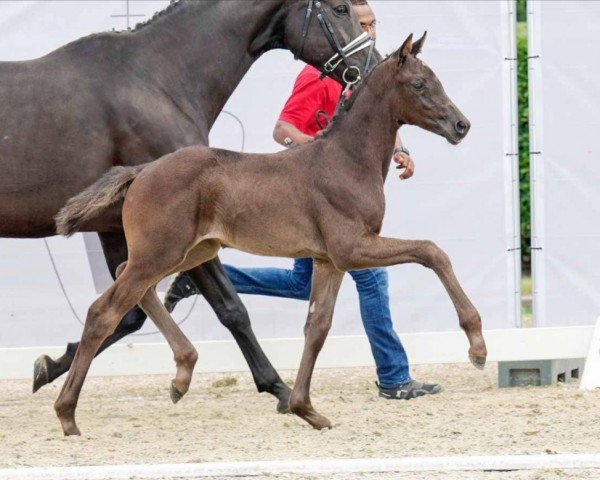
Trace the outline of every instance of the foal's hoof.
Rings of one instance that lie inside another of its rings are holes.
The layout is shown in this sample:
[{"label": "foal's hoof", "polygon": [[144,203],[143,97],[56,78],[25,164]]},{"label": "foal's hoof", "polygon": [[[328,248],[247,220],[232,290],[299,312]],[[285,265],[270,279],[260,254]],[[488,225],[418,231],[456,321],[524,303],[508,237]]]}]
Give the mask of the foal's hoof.
[{"label": "foal's hoof", "polygon": [[174,404],[178,403],[184,395],[184,393],[182,393],[177,389],[173,383],[171,384],[170,393],[170,397],[173,403]]},{"label": "foal's hoof", "polygon": [[304,419],[314,428],[318,430],[327,429],[331,429],[332,425],[330,421],[325,417],[317,412],[313,412],[305,416]]},{"label": "foal's hoof", "polygon": [[33,383],[32,392],[35,393],[43,386],[50,383],[49,372],[49,364],[54,361],[48,356],[46,355],[42,355],[36,359],[34,363],[33,378]]},{"label": "foal's hoof", "polygon": [[80,436],[81,433],[75,422],[74,417],[59,417],[60,422],[63,430],[64,436]]},{"label": "foal's hoof", "polygon": [[331,429],[332,425],[328,419],[311,408],[310,410],[304,410],[304,411],[297,409],[295,412],[293,408],[291,411],[304,420],[316,429],[319,430],[326,429],[324,428]]},{"label": "foal's hoof", "polygon": [[477,368],[477,369],[482,370],[484,369],[486,362],[486,356],[469,355],[471,363]]},{"label": "foal's hoof", "polygon": [[76,425],[73,425],[73,426],[68,429],[67,429],[63,427],[63,430],[64,436],[81,436],[81,432],[80,431]]}]

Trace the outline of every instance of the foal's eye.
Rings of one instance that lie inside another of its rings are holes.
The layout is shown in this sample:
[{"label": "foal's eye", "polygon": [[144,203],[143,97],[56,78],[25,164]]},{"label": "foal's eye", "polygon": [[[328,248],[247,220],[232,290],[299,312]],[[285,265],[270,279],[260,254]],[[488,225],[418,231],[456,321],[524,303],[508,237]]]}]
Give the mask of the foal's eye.
[{"label": "foal's eye", "polygon": [[347,15],[349,12],[347,5],[340,5],[336,7],[335,6],[334,11],[338,14],[343,15]]},{"label": "foal's eye", "polygon": [[417,82],[412,83],[413,88],[415,88],[417,90],[421,90],[424,86],[424,82],[420,81],[415,81]]}]

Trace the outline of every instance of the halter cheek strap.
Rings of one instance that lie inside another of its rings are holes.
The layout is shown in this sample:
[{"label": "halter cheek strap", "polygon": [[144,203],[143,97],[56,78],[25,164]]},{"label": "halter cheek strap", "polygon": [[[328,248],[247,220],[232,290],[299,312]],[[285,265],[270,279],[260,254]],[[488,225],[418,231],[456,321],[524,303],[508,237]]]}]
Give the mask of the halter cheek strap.
[{"label": "halter cheek strap", "polygon": [[294,55],[294,59],[297,61],[303,52],[304,46],[308,32],[309,25],[313,10],[314,0],[309,0],[306,14],[303,26],[301,40],[301,44],[298,52]]}]

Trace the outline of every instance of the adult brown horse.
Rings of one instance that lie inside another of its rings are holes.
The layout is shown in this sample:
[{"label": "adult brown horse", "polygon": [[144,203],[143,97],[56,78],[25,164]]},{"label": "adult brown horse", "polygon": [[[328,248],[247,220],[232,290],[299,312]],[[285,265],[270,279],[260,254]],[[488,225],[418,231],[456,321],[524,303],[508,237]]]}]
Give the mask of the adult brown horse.
[{"label": "adult brown horse", "polygon": [[338,289],[345,271],[416,262],[436,272],[455,306],[460,324],[470,341],[469,355],[474,365],[483,369],[487,353],[479,314],[458,283],[447,255],[431,241],[385,238],[379,236],[385,209],[384,187],[397,130],[403,124],[414,124],[444,137],[452,144],[458,144],[470,130],[469,122],[448,97],[432,70],[416,57],[424,44],[425,36],[413,44],[411,34],[397,52],[378,66],[351,98],[346,112],[339,116],[328,131],[311,143],[275,154],[243,154],[204,147],[188,147],[145,166],[115,169],[69,202],[56,219],[59,233],[69,235],[106,214],[107,206],[123,203],[122,216],[130,259],[119,267],[118,279],[89,309],[79,350],[55,406],[65,434],[79,434],[74,418],[78,395],[97,348],[117,324],[122,314],[138,302],[168,339],[177,360],[177,375],[172,384],[172,395],[177,399],[188,390],[197,354],[155,294],[155,285],[165,276],[213,259],[222,244],[259,255],[313,258],[315,264],[302,360],[290,399],[290,409],[316,428],[331,427],[329,420],[315,411],[309,397],[310,381],[317,356],[328,334]]},{"label": "adult brown horse", "polygon": [[[95,34],[73,42],[39,59],[27,62],[0,62],[0,236],[24,238],[44,237],[55,234],[54,216],[68,199],[90,185],[115,165],[140,165],[185,146],[197,144],[207,145],[209,132],[224,105],[252,64],[267,50],[286,47],[307,63],[321,68],[336,52],[339,57],[328,67],[339,81],[347,67],[364,67],[369,52],[365,48],[350,58],[351,51],[367,45],[350,42],[356,38],[365,38],[348,0],[201,0],[177,2],[131,32]],[[290,390],[281,380],[256,341],[245,309],[216,258],[201,267],[195,278],[203,278],[199,287],[221,321],[233,334],[249,364],[259,391],[266,391],[278,397],[280,410],[286,408]],[[68,371],[78,344],[69,344],[65,355],[55,362],[45,355],[36,361],[33,391]],[[111,274],[128,257],[122,232],[99,234]],[[128,313],[116,330],[101,346],[100,351],[141,326],[146,317],[138,307]],[[98,224],[98,231],[106,232],[115,224]],[[340,52],[344,45],[355,45],[350,50]]]}]

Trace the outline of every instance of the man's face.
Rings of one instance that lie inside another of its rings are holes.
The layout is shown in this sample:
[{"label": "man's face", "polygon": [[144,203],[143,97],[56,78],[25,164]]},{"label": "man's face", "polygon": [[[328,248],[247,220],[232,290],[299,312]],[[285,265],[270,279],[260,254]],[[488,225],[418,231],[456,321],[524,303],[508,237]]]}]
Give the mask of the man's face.
[{"label": "man's face", "polygon": [[360,22],[361,26],[365,32],[369,33],[372,39],[376,39],[376,20],[374,12],[368,4],[362,5],[354,5],[353,8]]}]

